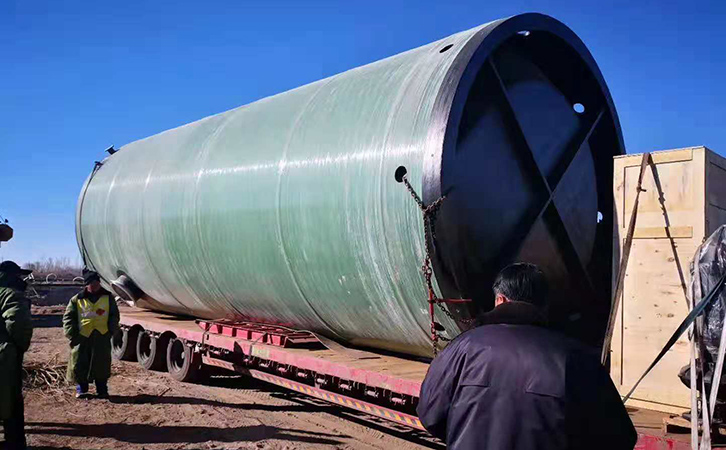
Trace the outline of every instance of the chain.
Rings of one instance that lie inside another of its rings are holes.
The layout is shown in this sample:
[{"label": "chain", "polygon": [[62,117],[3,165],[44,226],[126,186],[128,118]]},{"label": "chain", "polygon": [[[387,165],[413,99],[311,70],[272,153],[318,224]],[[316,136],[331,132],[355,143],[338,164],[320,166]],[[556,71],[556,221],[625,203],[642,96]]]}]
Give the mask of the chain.
[{"label": "chain", "polygon": [[[433,272],[431,258],[432,251],[430,246],[436,242],[435,218],[439,208],[446,198],[445,195],[439,198],[428,206],[425,205],[412,186],[404,174],[401,180],[405,185],[410,194],[422,212],[424,224],[425,241],[425,255],[423,263],[421,267],[424,277],[429,296],[431,323],[431,332],[433,352],[434,357],[437,356],[439,349],[438,341],[450,342],[452,340],[440,334],[440,331],[444,331],[444,327],[435,321],[433,306],[434,304],[450,319],[456,323],[459,322],[463,324],[468,328],[473,322],[473,319],[461,319],[457,320],[443,304],[446,301],[437,297],[433,285]],[[427,239],[429,235],[432,239]]]},{"label": "chain", "polygon": [[[432,242],[436,243],[435,215],[440,205],[445,198],[445,195],[434,202],[429,208],[433,207],[429,216],[428,223],[429,230]],[[442,312],[450,319],[455,322],[460,322],[468,328],[474,321],[474,319],[464,319],[462,318],[457,320],[443,304],[442,302],[436,302],[437,305]],[[427,280],[427,287],[433,292],[433,285],[432,287],[431,277],[433,273],[431,269],[431,253],[428,249],[428,240],[426,240],[427,248],[425,265],[428,264],[429,268],[429,274]],[[443,336],[439,336],[441,340],[448,341],[452,340]],[[427,211],[424,211],[424,218],[427,214]]]}]

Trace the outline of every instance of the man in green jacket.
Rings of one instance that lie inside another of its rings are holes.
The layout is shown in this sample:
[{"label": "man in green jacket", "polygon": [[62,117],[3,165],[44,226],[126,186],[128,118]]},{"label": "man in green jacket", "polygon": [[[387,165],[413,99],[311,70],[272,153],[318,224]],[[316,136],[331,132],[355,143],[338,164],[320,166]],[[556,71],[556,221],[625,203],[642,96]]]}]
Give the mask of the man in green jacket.
[{"label": "man in green jacket", "polygon": [[94,382],[98,398],[109,398],[107,382],[111,373],[111,340],[119,325],[119,311],[113,296],[101,286],[99,275],[95,272],[84,269],[83,274],[85,286],[83,290],[71,299],[66,309],[63,319],[63,325],[65,336],[70,340],[71,352],[71,357],[68,364],[67,375],[68,380],[76,384],[76,398],[89,398],[89,383]]},{"label": "man in green jacket", "polygon": [[0,417],[3,423],[6,447],[10,449],[26,449],[26,443],[24,429],[24,402],[22,394],[22,362],[24,353],[28,350],[32,336],[33,327],[31,319],[30,302],[24,296],[26,284],[22,277],[29,275],[31,271],[22,269],[15,263],[11,261],[0,262],[0,315],[2,319],[0,326]]}]

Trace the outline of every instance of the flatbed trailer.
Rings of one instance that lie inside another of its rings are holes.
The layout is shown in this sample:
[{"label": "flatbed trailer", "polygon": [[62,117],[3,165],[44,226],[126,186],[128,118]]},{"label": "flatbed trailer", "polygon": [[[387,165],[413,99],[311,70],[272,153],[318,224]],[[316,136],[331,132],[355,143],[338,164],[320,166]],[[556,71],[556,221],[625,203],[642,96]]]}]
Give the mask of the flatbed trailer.
[{"label": "flatbed trailer", "polygon": [[[425,431],[415,412],[421,385],[429,365],[425,362],[394,355],[348,348],[310,333],[281,326],[251,322],[236,323],[208,321],[153,312],[136,308],[121,307],[122,338],[114,341],[114,356],[119,359],[136,360],[147,369],[165,370],[178,381],[193,381],[204,366],[218,367],[249,376],[295,392],[412,428]],[[686,434],[677,435],[664,432],[663,423],[668,414],[644,409],[628,408],[640,436],[636,449],[649,450],[664,449],[685,450],[690,448],[690,437]]]}]

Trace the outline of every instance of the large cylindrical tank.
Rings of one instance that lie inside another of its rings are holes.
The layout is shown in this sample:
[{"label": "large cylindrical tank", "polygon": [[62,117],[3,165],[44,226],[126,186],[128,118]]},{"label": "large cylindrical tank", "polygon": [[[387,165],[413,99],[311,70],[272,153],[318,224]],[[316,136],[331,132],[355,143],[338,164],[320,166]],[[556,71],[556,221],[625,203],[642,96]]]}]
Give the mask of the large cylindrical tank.
[{"label": "large cylindrical tank", "polygon": [[570,332],[596,341],[609,303],[612,217],[611,156],[624,152],[620,128],[611,97],[590,53],[570,29],[553,19],[534,13],[498,20],[440,41],[123,146],[94,170],[81,191],[77,212],[77,238],[86,262],[110,282],[122,276],[133,281],[148,308],[207,318],[251,319],[287,324],[349,343],[425,356],[431,354],[427,294],[421,270],[425,241],[421,213],[406,188],[393,177],[400,166],[427,205],[445,194],[436,222],[436,239],[431,239],[436,287],[445,298],[473,298],[472,304],[447,306],[457,324],[437,309],[436,316],[453,338],[472,315],[491,308],[491,281],[498,270],[510,261],[525,260],[541,264],[553,287],[552,321]]}]

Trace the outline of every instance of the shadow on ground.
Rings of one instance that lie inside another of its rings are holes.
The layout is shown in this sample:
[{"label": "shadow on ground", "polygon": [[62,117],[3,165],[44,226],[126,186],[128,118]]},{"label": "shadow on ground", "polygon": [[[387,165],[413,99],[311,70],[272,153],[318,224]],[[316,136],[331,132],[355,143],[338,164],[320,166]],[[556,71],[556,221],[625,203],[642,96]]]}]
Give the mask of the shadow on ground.
[{"label": "shadow on ground", "polygon": [[62,314],[42,314],[38,315],[33,315],[32,318],[33,328],[54,328],[62,326]]},{"label": "shadow on ground", "polygon": [[131,396],[112,396],[110,401],[117,404],[178,404],[199,405],[217,407],[224,407],[241,410],[277,411],[296,412],[320,412],[329,414],[404,440],[433,449],[442,449],[446,446],[423,431],[416,430],[356,411],[343,408],[293,392],[281,391],[274,386],[249,377],[237,375],[214,376],[204,381],[204,385],[233,389],[258,390],[267,393],[274,398],[293,403],[288,405],[240,404],[223,402],[201,398],[172,396],[162,396],[143,394]]},{"label": "shadow on ground", "polygon": [[[34,446],[29,446],[28,449],[33,450],[75,450],[69,447],[58,447],[44,446],[46,445],[41,446],[37,446],[33,445]],[[0,449],[4,449],[4,447],[0,446]]]},{"label": "shadow on ground", "polygon": [[146,424],[123,424],[115,423],[84,425],[80,424],[69,424],[49,422],[29,422],[25,432],[30,435],[46,435],[103,438],[108,438],[123,442],[142,444],[181,443],[198,443],[211,441],[226,442],[251,442],[270,439],[302,443],[336,445],[342,444],[337,435],[303,430],[287,429],[264,425],[256,425],[247,427],[233,428],[193,426],[157,426]]},{"label": "shadow on ground", "polygon": [[287,400],[295,403],[299,405],[314,405],[322,411],[332,415],[346,420],[413,443],[433,449],[445,449],[445,445],[440,441],[423,431],[414,429],[385,420],[378,417],[369,415],[353,410],[345,408],[341,408],[325,402],[293,392],[276,392],[271,394],[272,397]]},{"label": "shadow on ground", "polygon": [[274,405],[242,403],[231,403],[192,397],[168,396],[161,396],[142,394],[131,396],[123,396],[111,395],[110,402],[116,404],[151,404],[158,405],[165,404],[188,405],[198,405],[229,408],[243,410],[274,411],[297,412],[321,412],[329,410],[326,407],[312,404]]}]

